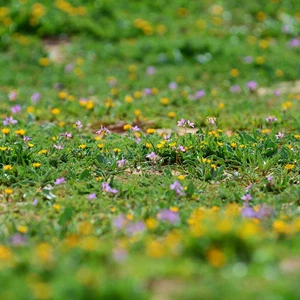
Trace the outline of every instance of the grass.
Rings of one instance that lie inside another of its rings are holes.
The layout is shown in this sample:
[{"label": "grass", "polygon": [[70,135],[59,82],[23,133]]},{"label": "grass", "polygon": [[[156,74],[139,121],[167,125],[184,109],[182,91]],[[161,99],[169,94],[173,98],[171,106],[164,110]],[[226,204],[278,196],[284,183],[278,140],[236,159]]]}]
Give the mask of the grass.
[{"label": "grass", "polygon": [[162,1],[95,1],[86,3],[82,1],[43,3],[13,0],[0,8],[0,82],[1,116],[0,169],[0,294],[3,299],[180,299],[231,299],[235,297],[265,299],[297,299],[300,293],[298,279],[300,270],[299,159],[299,26],[298,1],[281,1],[238,3],[230,1],[214,4],[210,1],[184,3],[175,1],[167,5]]}]

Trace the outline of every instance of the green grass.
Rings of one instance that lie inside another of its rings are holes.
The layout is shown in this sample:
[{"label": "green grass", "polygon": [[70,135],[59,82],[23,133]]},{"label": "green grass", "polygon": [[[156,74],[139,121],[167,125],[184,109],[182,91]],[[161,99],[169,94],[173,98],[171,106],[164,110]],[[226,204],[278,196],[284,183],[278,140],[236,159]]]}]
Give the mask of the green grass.
[{"label": "green grass", "polygon": [[[64,1],[41,3],[13,0],[0,8],[0,101],[0,203],[0,298],[7,299],[230,299],[237,297],[245,299],[298,299],[300,292],[298,282],[300,271],[299,158],[300,118],[299,61],[299,1],[254,1],[242,3],[235,1],[218,2],[215,6],[211,1],[124,1],[72,1],[71,6]],[[177,125],[182,118],[194,123],[194,127]],[[103,126],[111,132],[103,134],[96,133]],[[252,90],[247,86],[252,80],[258,85]],[[36,101],[32,100],[34,93],[40,93]],[[149,74],[149,67],[155,69],[155,74]]]}]

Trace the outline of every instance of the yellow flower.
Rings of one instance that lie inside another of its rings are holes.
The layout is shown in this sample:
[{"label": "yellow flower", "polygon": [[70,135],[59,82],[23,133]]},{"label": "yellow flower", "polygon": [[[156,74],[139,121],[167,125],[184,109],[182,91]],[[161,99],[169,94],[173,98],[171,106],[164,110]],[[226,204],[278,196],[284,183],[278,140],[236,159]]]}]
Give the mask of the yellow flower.
[{"label": "yellow flower", "polygon": [[293,105],[293,103],[289,101],[282,103],[282,107],[284,110],[288,110],[287,109],[292,107]]},{"label": "yellow flower", "polygon": [[285,169],[290,170],[294,168],[296,166],[292,164],[287,164],[286,166],[285,164]]},{"label": "yellow flower", "polygon": [[238,147],[237,146],[237,143],[231,143],[231,147],[234,148]]},{"label": "yellow flower", "polygon": [[213,248],[211,248],[208,252],[206,256],[207,260],[213,267],[217,267],[217,268],[221,267],[226,263],[226,259],[225,255],[221,250]]},{"label": "yellow flower", "polygon": [[146,246],[147,255],[154,258],[159,258],[163,256],[165,254],[166,250],[164,246],[161,242],[155,241],[154,240],[149,242],[148,242]]},{"label": "yellow flower", "polygon": [[60,109],[58,108],[53,108],[51,111],[52,114],[55,115],[59,114],[60,113]]},{"label": "yellow flower", "polygon": [[138,99],[142,97],[143,93],[139,91],[135,91],[137,92],[134,92],[133,97],[134,95],[134,98]]},{"label": "yellow flower", "polygon": [[5,147],[0,147],[1,152],[2,151],[5,151],[9,148]]},{"label": "yellow flower", "polygon": [[257,64],[261,65],[265,63],[265,58],[262,56],[258,56],[255,61]]},{"label": "yellow flower", "polygon": [[115,148],[112,150],[116,153],[120,153],[121,151],[121,149],[117,148]]},{"label": "yellow flower", "polygon": [[4,165],[3,168],[4,171],[11,170],[13,169],[11,165]]},{"label": "yellow flower", "polygon": [[0,261],[7,261],[11,259],[12,258],[12,254],[10,250],[10,249],[5,246],[0,244]]},{"label": "yellow flower", "polygon": [[124,130],[131,130],[132,129],[132,125],[129,124],[125,124],[123,127]]},{"label": "yellow flower", "polygon": [[58,93],[58,97],[61,99],[65,99],[68,95],[68,93],[64,91],[62,91]]},{"label": "yellow flower", "polygon": [[168,115],[168,117],[173,118],[177,115],[176,114],[175,112],[169,112]]},{"label": "yellow flower", "polygon": [[41,243],[37,245],[36,250],[37,257],[43,262],[45,263],[50,262],[53,258],[53,250],[52,246],[46,243]]},{"label": "yellow flower", "polygon": [[294,138],[299,139],[300,139],[300,135],[294,135]]},{"label": "yellow flower", "polygon": [[145,224],[146,222],[146,227],[150,230],[156,229],[158,225],[158,223],[156,219],[154,218],[148,218],[147,220],[146,218]]},{"label": "yellow flower", "polygon": [[47,152],[47,150],[45,149],[43,149],[39,151],[38,154],[41,155],[42,154],[46,154]]},{"label": "yellow flower", "polygon": [[263,129],[260,131],[264,134],[268,134],[272,131],[269,129]]},{"label": "yellow flower", "polygon": [[39,59],[39,63],[41,66],[45,66],[44,67],[49,65],[50,63],[50,62],[49,58],[44,57]]},{"label": "yellow flower", "polygon": [[21,226],[23,225],[19,226],[18,225],[17,229],[20,233],[25,234],[28,230],[27,226]]},{"label": "yellow flower", "polygon": [[10,131],[10,129],[8,128],[4,128],[0,131],[4,134],[8,134]]},{"label": "yellow flower", "polygon": [[13,192],[13,189],[7,188],[5,190],[4,188],[4,193],[9,195],[10,194],[14,193]]},{"label": "yellow flower", "polygon": [[273,223],[273,227],[274,231],[281,234],[285,234],[289,233],[290,230],[290,226],[288,224],[281,220],[275,220]]},{"label": "yellow flower", "polygon": [[53,207],[55,210],[60,210],[61,208],[61,206],[57,204],[54,204]]},{"label": "yellow flower", "polygon": [[105,144],[101,143],[96,146],[101,149],[105,146],[103,145]]},{"label": "yellow flower", "polygon": [[86,144],[82,144],[80,145],[79,146],[80,149],[85,149],[86,148]]},{"label": "yellow flower", "polygon": [[180,180],[184,180],[185,178],[185,176],[183,175],[179,175],[177,178]]},{"label": "yellow flower", "polygon": [[222,109],[226,106],[225,105],[223,102],[220,102],[218,105],[219,108]]},{"label": "yellow flower", "polygon": [[35,144],[29,143],[28,144],[27,143],[28,147],[32,148],[34,145]]},{"label": "yellow flower", "polygon": [[41,165],[41,163],[34,163],[31,165],[35,168],[39,168]]},{"label": "yellow flower", "polygon": [[230,75],[233,77],[236,77],[240,74],[239,73],[238,69],[231,69],[230,71]]},{"label": "yellow flower", "polygon": [[145,131],[149,134],[151,134],[155,133],[156,130],[152,128],[149,128]]},{"label": "yellow flower", "polygon": [[178,212],[179,210],[179,208],[177,207],[174,206],[170,207],[170,210],[173,212]]},{"label": "yellow flower", "polygon": [[164,97],[160,99],[161,104],[166,105],[170,104],[169,103],[169,99],[165,97]]},{"label": "yellow flower", "polygon": [[128,95],[124,97],[126,98],[123,100],[127,103],[132,103],[133,101],[134,100],[132,96]]}]

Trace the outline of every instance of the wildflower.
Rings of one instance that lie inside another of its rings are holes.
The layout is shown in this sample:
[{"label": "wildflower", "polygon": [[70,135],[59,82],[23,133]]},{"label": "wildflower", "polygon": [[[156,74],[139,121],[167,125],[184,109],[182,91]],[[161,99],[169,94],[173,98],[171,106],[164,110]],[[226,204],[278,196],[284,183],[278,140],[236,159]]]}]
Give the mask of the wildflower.
[{"label": "wildflower", "polygon": [[39,93],[35,93],[31,96],[31,100],[35,105],[37,103],[41,96],[41,94]]},{"label": "wildflower", "polygon": [[39,199],[35,198],[32,203],[35,207],[38,203],[38,200]]},{"label": "wildflower", "polygon": [[18,234],[14,234],[9,240],[9,243],[14,246],[21,246],[25,244],[26,242],[26,236],[24,234],[16,233]]},{"label": "wildflower", "polygon": [[4,171],[12,170],[14,168],[10,165],[4,165],[3,168]]},{"label": "wildflower", "polygon": [[127,130],[131,130],[132,129],[132,125],[128,124],[125,124],[123,127],[123,129],[127,131]]},{"label": "wildflower", "polygon": [[273,180],[273,177],[274,176],[270,175],[267,177],[267,180],[270,184]]},{"label": "wildflower", "polygon": [[105,193],[106,192],[114,194],[117,194],[118,192],[118,190],[116,189],[111,188],[109,184],[110,183],[104,182],[102,184],[102,189]]},{"label": "wildflower", "polygon": [[173,224],[179,221],[179,217],[177,212],[172,211],[168,209],[163,209],[158,213],[157,217],[159,220],[166,221],[172,224]]},{"label": "wildflower", "polygon": [[144,91],[145,95],[147,95],[147,96],[152,94],[152,90],[149,88],[145,88]]},{"label": "wildflower", "polygon": [[137,126],[133,126],[132,129],[132,131],[136,132],[140,131],[140,128]]},{"label": "wildflower", "polygon": [[151,134],[155,133],[155,129],[151,128],[149,128],[145,131],[149,134]]},{"label": "wildflower", "polygon": [[117,229],[122,229],[125,225],[127,223],[127,219],[126,218],[123,214],[120,214],[118,215],[114,218],[113,223],[112,221],[114,227]]},{"label": "wildflower", "polygon": [[177,115],[176,114],[175,112],[169,112],[168,115],[168,117],[173,118]]},{"label": "wildflower", "polygon": [[22,136],[25,135],[26,131],[23,129],[18,129],[20,130],[16,130],[15,133],[15,134],[22,135]]},{"label": "wildflower", "polygon": [[212,249],[209,250],[207,254],[207,261],[214,267],[221,267],[225,264],[226,260],[225,254],[220,250],[212,248]]},{"label": "wildflower", "polygon": [[63,146],[61,145],[57,145],[55,144],[52,146],[58,150],[62,150],[63,148]]},{"label": "wildflower", "polygon": [[246,84],[249,90],[253,92],[254,91],[256,90],[258,85],[257,84],[255,81],[248,81],[250,82],[246,82],[248,83]]},{"label": "wildflower", "polygon": [[176,190],[175,191],[179,196],[183,196],[185,195],[184,190],[185,189],[181,186],[180,182],[176,181],[174,183],[170,185],[170,189],[172,190]]},{"label": "wildflower", "polygon": [[95,133],[99,135],[109,134],[110,132],[108,129],[101,125],[101,128]]},{"label": "wildflower", "polygon": [[60,113],[60,109],[58,108],[53,108],[51,111],[52,114],[55,115],[59,114]]},{"label": "wildflower", "polygon": [[80,145],[79,146],[80,149],[85,149],[86,148],[86,144],[82,144]]},{"label": "wildflower", "polygon": [[182,119],[177,122],[177,126],[181,127],[185,127],[188,126],[192,128],[194,128],[194,122],[193,124],[190,120],[186,120],[182,118]]},{"label": "wildflower", "polygon": [[278,132],[278,133],[279,134],[275,135],[276,139],[280,139],[284,137],[284,134],[282,132]]},{"label": "wildflower", "polygon": [[12,91],[8,96],[10,101],[14,101],[17,97],[17,92],[16,91]]},{"label": "wildflower", "polygon": [[39,168],[41,165],[41,163],[34,163],[31,165],[35,168]]},{"label": "wildflower", "polygon": [[10,108],[12,109],[10,109],[13,114],[16,114],[21,112],[21,106],[17,104],[12,107]]},{"label": "wildflower", "polygon": [[153,161],[153,162],[158,160],[160,157],[158,155],[157,156],[155,152],[151,152],[150,154],[146,155],[146,159],[147,158],[152,161]]},{"label": "wildflower", "polygon": [[300,40],[297,38],[292,38],[294,39],[290,40],[289,45],[291,48],[295,48],[300,47]]},{"label": "wildflower", "polygon": [[72,134],[68,132],[64,132],[66,133],[61,133],[60,136],[63,136],[67,138],[72,138]]},{"label": "wildflower", "polygon": [[63,177],[59,178],[57,178],[54,183],[55,185],[59,185],[65,183],[65,178]]},{"label": "wildflower", "polygon": [[142,222],[133,223],[129,224],[127,228],[127,233],[131,235],[132,235],[143,232],[146,228],[145,223],[141,221]]},{"label": "wildflower", "polygon": [[12,194],[13,193],[13,189],[7,188],[5,190],[4,188],[4,193],[8,195]]},{"label": "wildflower", "polygon": [[181,145],[178,145],[177,150],[181,152],[186,152],[185,148]]},{"label": "wildflower", "polygon": [[126,160],[124,159],[120,159],[122,160],[118,160],[117,163],[118,167],[120,168],[124,166],[126,162]]},{"label": "wildflower", "polygon": [[20,233],[25,234],[28,230],[27,226],[18,226],[17,229]]},{"label": "wildflower", "polygon": [[290,170],[294,168],[296,166],[292,164],[287,164],[286,166],[285,164],[285,169]]},{"label": "wildflower", "polygon": [[13,125],[17,123],[18,121],[13,119],[13,117],[6,117],[4,121],[3,120],[3,125],[6,126],[12,124]]},{"label": "wildflower", "polygon": [[0,131],[4,134],[8,134],[10,131],[10,129],[8,128],[4,128]]},{"label": "wildflower", "polygon": [[196,92],[194,97],[196,98],[194,99],[199,99],[205,96],[205,94],[206,94],[204,90],[200,90]]},{"label": "wildflower", "polygon": [[242,197],[241,198],[242,200],[247,202],[252,200],[252,196],[248,193],[246,194]]},{"label": "wildflower", "polygon": [[169,103],[169,99],[165,97],[164,97],[160,99],[161,104],[166,105],[170,104]]},{"label": "wildflower", "polygon": [[79,120],[76,122],[75,123],[76,128],[81,129],[83,126],[80,120]]},{"label": "wildflower", "polygon": [[241,87],[238,85],[234,85],[230,87],[230,92],[234,93],[238,93],[241,92]]},{"label": "wildflower", "polygon": [[92,200],[96,198],[97,197],[96,193],[92,193],[92,194],[87,195],[87,199],[90,200]]},{"label": "wildflower", "polygon": [[39,151],[38,154],[41,155],[42,154],[46,154],[47,152],[47,150],[45,149],[43,149]]},{"label": "wildflower", "polygon": [[74,67],[73,64],[69,64],[65,66],[65,72],[69,72],[68,73],[72,71]]},{"label": "wildflower", "polygon": [[212,125],[216,124],[216,118],[214,117],[207,117],[207,122],[210,124],[214,124]]},{"label": "wildflower", "polygon": [[27,142],[31,140],[31,138],[27,136],[24,136],[23,139],[24,142]]},{"label": "wildflower", "polygon": [[177,89],[178,86],[176,82],[171,82],[168,86],[170,90],[174,90]]},{"label": "wildflower", "polygon": [[253,62],[253,58],[251,56],[247,56],[243,58],[243,59],[246,64],[249,64]]},{"label": "wildflower", "polygon": [[156,72],[156,70],[153,66],[149,66],[146,71],[147,74],[151,76],[152,75]]},{"label": "wildflower", "polygon": [[269,123],[273,122],[276,122],[278,119],[274,116],[270,116],[266,118],[265,119],[266,122],[271,122]]}]

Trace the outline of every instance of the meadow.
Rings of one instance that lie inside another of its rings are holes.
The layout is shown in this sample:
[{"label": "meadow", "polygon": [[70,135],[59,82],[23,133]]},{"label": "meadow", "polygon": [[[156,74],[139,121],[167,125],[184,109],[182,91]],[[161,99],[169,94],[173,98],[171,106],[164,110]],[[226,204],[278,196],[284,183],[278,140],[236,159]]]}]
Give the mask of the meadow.
[{"label": "meadow", "polygon": [[0,2],[0,276],[0,299],[15,299],[262,299],[266,300],[299,299],[300,254],[300,155],[300,4],[298,0],[238,1],[191,1],[133,0],[57,1],[8,0]]}]

